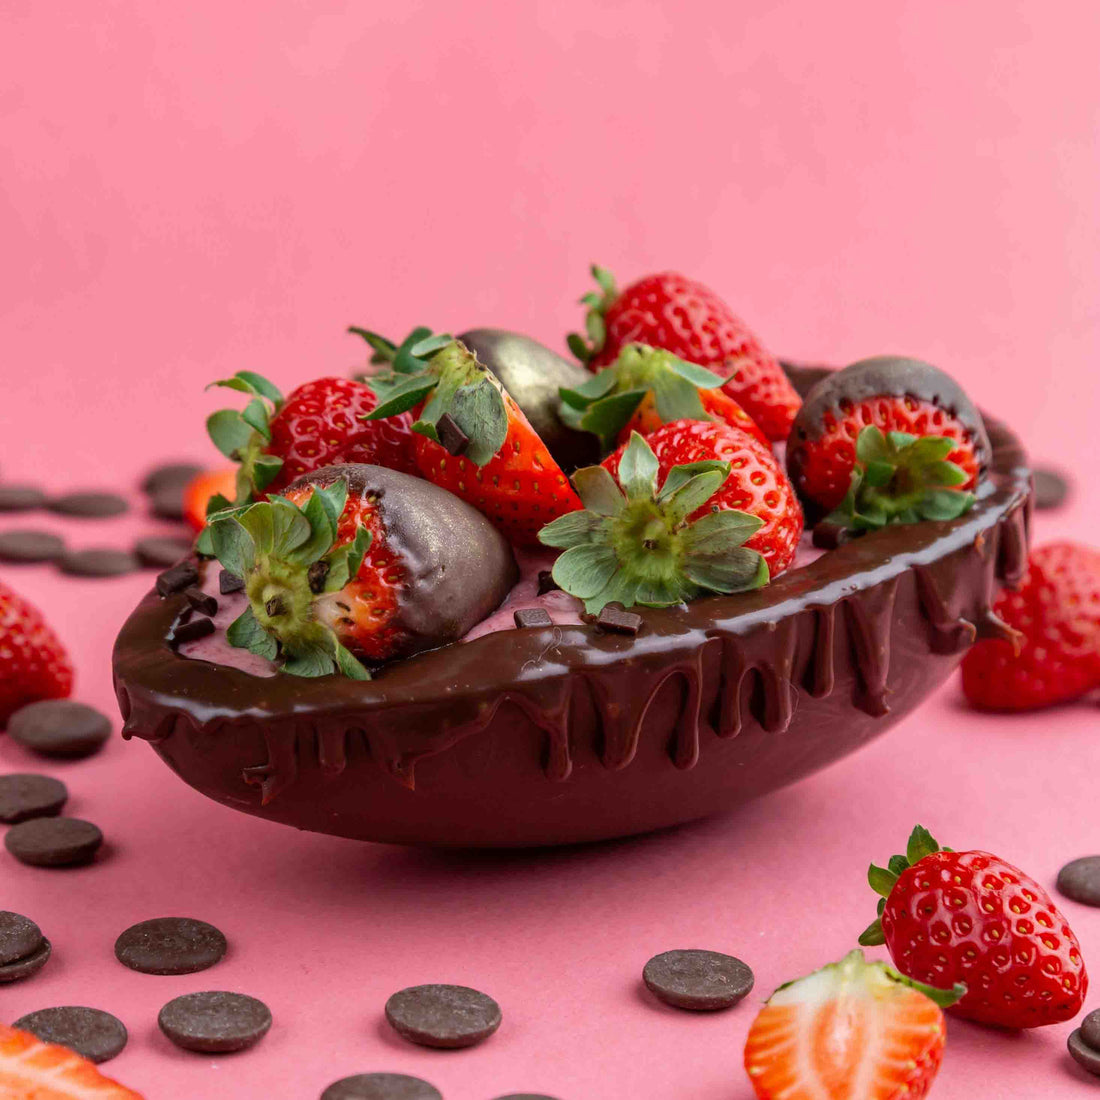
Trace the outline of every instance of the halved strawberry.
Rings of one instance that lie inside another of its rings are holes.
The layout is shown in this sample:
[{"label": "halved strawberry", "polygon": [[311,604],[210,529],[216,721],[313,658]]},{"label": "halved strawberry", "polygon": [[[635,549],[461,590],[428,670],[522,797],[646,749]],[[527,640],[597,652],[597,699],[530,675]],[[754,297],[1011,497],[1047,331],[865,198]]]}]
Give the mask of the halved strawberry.
[{"label": "halved strawberry", "polygon": [[61,641],[39,611],[7,586],[0,582],[0,729],[13,712],[27,704],[40,700],[66,697],[71,693],[74,673],[72,663]]},{"label": "halved strawberry", "polygon": [[62,1046],[44,1043],[32,1034],[0,1024],[0,1096],[5,1100],[143,1100],[142,1095],[101,1074],[94,1064]]},{"label": "halved strawberry", "polygon": [[926,1095],[941,1063],[947,1030],[941,1008],[954,1003],[966,989],[940,990],[908,980],[883,963],[868,963],[857,949],[838,962],[778,988],[760,1012],[748,1032],[743,1062],[759,1100],[918,1100]]}]

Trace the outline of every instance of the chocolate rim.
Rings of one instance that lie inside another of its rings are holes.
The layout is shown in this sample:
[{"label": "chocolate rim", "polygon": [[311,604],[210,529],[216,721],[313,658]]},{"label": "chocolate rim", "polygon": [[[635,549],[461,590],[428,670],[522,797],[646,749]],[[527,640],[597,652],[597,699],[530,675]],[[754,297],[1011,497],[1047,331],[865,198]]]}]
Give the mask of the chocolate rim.
[{"label": "chocolate rim", "polygon": [[[543,770],[550,781],[569,778],[577,741],[595,741],[602,766],[617,771],[634,760],[656,695],[671,678],[683,682],[683,700],[670,738],[666,722],[655,733],[668,741],[668,761],[679,770],[692,768],[702,753],[700,728],[709,725],[719,738],[733,738],[743,726],[742,688],[755,672],[763,689],[751,712],[765,732],[787,730],[799,690],[821,699],[850,671],[855,678],[854,707],[875,718],[889,714],[890,645],[899,584],[910,572],[928,633],[927,653],[959,656],[976,637],[1005,636],[1005,628],[990,611],[998,580],[1015,585],[1026,568],[1030,476],[1021,444],[1010,430],[992,419],[986,422],[992,445],[991,467],[972,510],[959,520],[886,528],[840,547],[756,592],[699,600],[685,608],[644,609],[637,637],[604,633],[585,625],[506,630],[397,661],[368,683],[331,678],[312,681],[281,675],[265,679],[173,653],[166,640],[186,601],[182,595],[147,595],[121,630],[114,652],[115,683],[126,735],[161,743],[181,733],[199,745],[207,739],[262,732],[267,762],[243,767],[243,782],[260,789],[259,800],[245,789],[218,795],[241,809],[259,813],[310,768],[334,776],[348,768],[348,739],[365,738],[370,756],[393,780],[412,788],[417,761],[445,752],[488,727],[503,704],[510,703],[547,739]],[[574,692],[582,680],[592,699],[583,722],[571,722]],[[802,392],[826,373],[822,369],[787,367]],[[843,633],[850,642],[842,653],[836,638]]]}]

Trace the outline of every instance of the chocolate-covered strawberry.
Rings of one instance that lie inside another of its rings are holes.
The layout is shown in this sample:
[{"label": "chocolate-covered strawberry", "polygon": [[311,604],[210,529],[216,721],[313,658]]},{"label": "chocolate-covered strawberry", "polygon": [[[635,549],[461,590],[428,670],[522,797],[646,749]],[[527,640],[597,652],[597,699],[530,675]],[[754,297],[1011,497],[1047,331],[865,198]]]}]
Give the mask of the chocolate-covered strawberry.
[{"label": "chocolate-covered strawberry", "polygon": [[825,378],[812,389],[797,416],[788,442],[787,463],[792,482],[816,518],[827,515],[830,522],[851,530],[871,530],[891,523],[954,519],[966,512],[974,502],[973,492],[988,463],[991,449],[980,415],[960,386],[944,372],[920,360],[882,355],[856,363]]},{"label": "chocolate-covered strawberry", "polygon": [[323,468],[293,482],[283,495],[217,515],[210,523],[212,549],[225,569],[244,580],[249,607],[227,630],[230,643],[273,660],[281,657],[285,673],[316,677],[337,671],[357,679],[369,676],[362,662],[375,664],[453,642],[500,605],[518,577],[517,565],[506,541],[475,509],[422,479],[374,465],[343,465]]},{"label": "chocolate-covered strawberry", "polygon": [[594,371],[611,364],[628,344],[638,343],[665,350],[682,359],[709,369],[723,379],[722,390],[741,406],[771,441],[785,441],[801,401],[779,364],[721,298],[704,285],[677,273],[666,272],[648,276],[619,291],[611,273],[595,264],[591,270],[600,290],[585,295],[580,301],[588,307],[586,317],[587,340],[576,333],[569,336],[569,348]]}]

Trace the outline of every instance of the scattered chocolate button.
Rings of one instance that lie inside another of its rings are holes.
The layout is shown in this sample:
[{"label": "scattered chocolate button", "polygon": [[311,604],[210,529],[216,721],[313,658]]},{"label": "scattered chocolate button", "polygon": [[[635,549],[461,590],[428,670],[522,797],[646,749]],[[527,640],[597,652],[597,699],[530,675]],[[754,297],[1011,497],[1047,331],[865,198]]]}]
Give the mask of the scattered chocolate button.
[{"label": "scattered chocolate button", "polygon": [[61,572],[68,575],[92,578],[116,577],[134,572],[142,568],[138,559],[131,551],[98,547],[68,552],[61,557],[58,563]]},{"label": "scattered chocolate button", "polygon": [[442,1100],[442,1094],[433,1086],[419,1078],[395,1073],[369,1073],[344,1078],[331,1084],[321,1095],[320,1100]]},{"label": "scattered chocolate button", "polygon": [[543,570],[538,572],[538,585],[537,594],[541,596],[553,591],[560,590],[560,587],[554,579],[550,570]]},{"label": "scattered chocolate button", "polygon": [[1057,878],[1057,888],[1065,896],[1081,904],[1100,907],[1100,856],[1087,856],[1072,861],[1064,866],[1060,871]]},{"label": "scattered chocolate button", "polygon": [[37,924],[28,918],[10,911],[0,911],[0,966],[25,958],[35,952],[42,945],[43,937]]},{"label": "scattered chocolate button", "polygon": [[854,533],[841,525],[823,520],[814,526],[812,534],[812,543],[815,548],[826,550],[835,549],[851,540]]},{"label": "scattered chocolate button", "polygon": [[200,639],[214,633],[216,628],[211,618],[189,618],[185,620],[181,618],[173,628],[169,643],[177,646]]},{"label": "scattered chocolate button", "polygon": [[170,1001],[161,1009],[158,1020],[161,1030],[173,1043],[184,1049],[208,1053],[226,1053],[246,1049],[257,1043],[268,1031],[272,1023],[271,1012],[263,1002],[249,996],[233,992],[211,991],[187,994]]},{"label": "scattered chocolate button", "polygon": [[35,563],[55,560],[65,552],[65,541],[54,534],[38,530],[24,529],[0,532],[0,560],[15,563]]},{"label": "scattered chocolate button", "polygon": [[731,1007],[744,998],[754,987],[753,971],[738,958],[707,950],[690,949],[668,951],[654,957],[644,966],[643,979],[648,989],[663,1002],[672,1006],[693,1011],[713,1011]]},{"label": "scattered chocolate button", "polygon": [[48,497],[42,490],[34,487],[22,485],[0,485],[0,512],[18,512],[39,509],[46,505]]},{"label": "scattered chocolate button", "polygon": [[596,619],[596,627],[603,632],[634,636],[639,632],[642,620],[640,615],[615,608],[609,605],[601,609]]},{"label": "scattered chocolate button", "polygon": [[199,578],[197,566],[190,560],[180,562],[158,575],[155,584],[155,589],[162,598],[182,591],[198,582]]},{"label": "scattered chocolate button", "polygon": [[471,988],[456,985],[429,984],[408,988],[392,995],[385,1005],[386,1019],[397,1032],[409,1041],[432,1048],[455,1049],[472,1046],[490,1037],[499,1028],[502,1017],[500,1007],[492,998]]},{"label": "scattered chocolate button", "polygon": [[182,520],[185,514],[184,505],[184,495],[185,485],[163,487],[150,495],[151,509],[154,515],[160,518],[170,520]]},{"label": "scattered chocolate button", "polygon": [[224,956],[228,947],[225,936],[215,927],[203,921],[189,918],[164,917],[146,920],[128,928],[117,938],[114,949],[116,957],[122,964],[135,971],[156,975],[180,975],[199,972],[217,964]]},{"label": "scattered chocolate button", "polygon": [[97,1009],[78,1006],[65,1006],[44,1009],[30,1013],[15,1021],[12,1026],[29,1032],[45,1042],[62,1045],[95,1063],[103,1063],[117,1056],[125,1048],[128,1038],[127,1030],[120,1020],[111,1014]]},{"label": "scattered chocolate button", "polygon": [[123,514],[129,510],[129,504],[125,498],[113,493],[86,491],[68,493],[50,500],[48,506],[52,511],[69,516],[83,518],[105,518]]},{"label": "scattered chocolate button", "polygon": [[454,456],[459,456],[465,453],[471,440],[449,413],[445,413],[439,419],[436,426],[440,443],[448,453]]},{"label": "scattered chocolate button", "polygon": [[31,977],[43,968],[50,957],[52,952],[52,945],[48,939],[43,939],[40,945],[33,953],[13,962],[0,966],[0,984],[6,984]]},{"label": "scattered chocolate button", "polygon": [[142,491],[148,494],[153,494],[163,489],[178,486],[185,486],[199,474],[203,472],[203,467],[193,463],[179,462],[159,465],[147,473],[141,484]]},{"label": "scattered chocolate button", "polygon": [[552,618],[544,608],[527,608],[515,610],[513,618],[517,628],[540,627],[545,627],[553,625]]},{"label": "scattered chocolate button", "polygon": [[1082,1029],[1075,1029],[1069,1036],[1067,1040],[1067,1047],[1071,1056],[1084,1070],[1096,1076],[1100,1076],[1100,1052],[1086,1044],[1082,1035]]},{"label": "scattered chocolate button", "polygon": [[1081,1037],[1085,1044],[1091,1048],[1100,1051],[1100,1010],[1094,1010],[1083,1019],[1080,1026]]},{"label": "scattered chocolate button", "polygon": [[497,1097],[496,1100],[557,1100],[557,1098],[544,1094],[522,1093],[513,1093]]},{"label": "scattered chocolate button", "polygon": [[1034,493],[1034,502],[1036,509],[1047,510],[1058,508],[1067,500],[1069,485],[1065,477],[1059,472],[1050,468],[1039,467],[1033,470]]},{"label": "scattered chocolate button", "polygon": [[219,590],[220,594],[225,595],[230,594],[244,590],[245,584],[243,579],[228,571],[223,569],[219,575]]},{"label": "scattered chocolate button", "polygon": [[79,819],[66,817],[35,818],[12,826],[4,837],[5,846],[14,857],[27,865],[43,867],[63,867],[81,865],[92,861],[103,842],[103,834],[95,824]]},{"label": "scattered chocolate button", "polygon": [[15,824],[33,818],[55,816],[60,812],[68,798],[68,791],[63,783],[51,777],[28,773],[0,774],[0,823]]},{"label": "scattered chocolate button", "polygon": [[143,566],[161,569],[174,565],[189,554],[191,549],[191,542],[185,538],[162,537],[153,536],[138,540],[134,546],[134,553]]},{"label": "scattered chocolate button", "polygon": [[105,715],[90,706],[68,699],[40,700],[20,708],[9,719],[8,732],[14,741],[42,755],[56,757],[74,758],[87,756],[99,750],[111,735],[111,722]]},{"label": "scattered chocolate button", "polygon": [[218,600],[195,585],[184,590],[183,595],[192,608],[208,616],[216,615],[218,608]]}]

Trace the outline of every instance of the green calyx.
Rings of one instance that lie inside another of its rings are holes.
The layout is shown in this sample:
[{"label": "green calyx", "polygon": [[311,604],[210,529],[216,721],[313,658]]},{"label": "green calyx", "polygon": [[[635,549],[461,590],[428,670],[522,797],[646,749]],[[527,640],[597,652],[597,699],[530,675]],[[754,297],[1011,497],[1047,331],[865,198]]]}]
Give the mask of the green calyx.
[{"label": "green calyx", "polygon": [[593,263],[589,269],[599,288],[598,292],[591,291],[582,296],[579,301],[587,307],[585,322],[586,335],[571,332],[567,338],[568,347],[578,360],[586,364],[604,348],[606,341],[606,328],[605,317],[607,310],[619,295],[614,277],[608,270]]},{"label": "green calyx", "polygon": [[953,520],[966,513],[974,503],[975,495],[957,488],[968,480],[967,472],[946,458],[957,445],[950,438],[938,436],[916,436],[900,432],[883,432],[875,426],[867,426],[860,431],[856,444],[856,459],[848,491],[843,501],[825,520],[845,528],[863,531],[877,529],[893,523],[913,523],[925,520]]},{"label": "green calyx", "polygon": [[892,855],[886,868],[871,864],[868,871],[868,883],[880,898],[878,905],[878,916],[859,937],[858,942],[864,946],[876,946],[885,943],[881,922],[881,917],[887,900],[901,874],[929,855],[942,851],[952,851],[947,848],[942,848],[925,827],[917,825],[910,836],[905,855]]},{"label": "green calyx", "polygon": [[562,589],[584,601],[587,612],[596,613],[611,602],[662,608],[689,601],[705,593],[733,593],[757,588],[769,582],[769,572],[762,555],[742,545],[763,524],[759,518],[738,510],[714,511],[690,523],[689,517],[709,501],[729,477],[729,463],[708,460],[674,467],[658,489],[658,460],[643,437],[634,431],[620,462],[618,482],[603,466],[582,467],[571,478],[585,508],[556,518],[538,533],[543,545],[564,550],[555,561],[551,576]]},{"label": "green calyx", "polygon": [[369,531],[360,525],[352,541],[337,546],[338,524],[348,496],[345,479],[315,490],[302,508],[282,496],[216,513],[208,522],[212,553],[226,570],[244,579],[249,608],[226,629],[229,643],[273,661],[281,657],[284,673],[312,678],[338,672],[356,680],[370,679],[370,673],[340,641],[335,631],[317,616],[317,597],[343,589],[358,573],[372,537]]},{"label": "green calyx", "polygon": [[416,328],[400,346],[368,330],[352,327],[348,331],[364,338],[374,351],[371,361],[391,363],[391,371],[363,377],[378,397],[378,405],[365,419],[373,420],[398,415],[422,404],[418,418],[412,426],[415,431],[440,444],[440,421],[447,415],[468,441],[462,454],[480,467],[485,465],[502,449],[508,430],[508,413],[501,384],[465,345],[447,334],[434,334],[427,328]]},{"label": "green calyx", "polygon": [[685,361],[664,350],[631,343],[623,348],[614,364],[573,389],[564,388],[559,391],[562,402],[560,416],[563,422],[576,429],[592,432],[598,436],[605,451],[614,447],[622,430],[630,420],[647,394],[653,393],[658,414],[664,423],[682,419],[710,420],[700,398],[700,390],[714,389],[723,385],[723,379],[702,367]]}]

